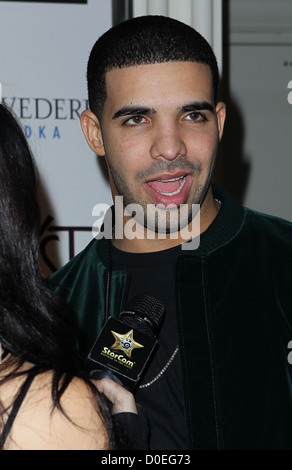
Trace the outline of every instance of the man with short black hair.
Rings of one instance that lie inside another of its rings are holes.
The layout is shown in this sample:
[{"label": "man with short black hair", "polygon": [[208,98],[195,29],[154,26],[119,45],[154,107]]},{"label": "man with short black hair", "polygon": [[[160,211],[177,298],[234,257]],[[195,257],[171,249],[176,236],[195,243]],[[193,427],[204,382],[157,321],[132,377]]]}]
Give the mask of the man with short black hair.
[{"label": "man with short black hair", "polygon": [[[166,313],[159,337],[159,346],[136,393],[136,399],[148,414],[151,432],[149,448],[153,450],[208,449],[292,449],[292,404],[291,399],[292,367],[287,360],[287,345],[292,336],[290,283],[292,260],[292,223],[240,207],[226,191],[211,184],[217,150],[223,131],[226,111],[224,103],[217,100],[218,68],[214,53],[205,39],[192,28],[176,20],[159,16],[147,16],[129,20],[110,29],[96,42],[89,57],[87,74],[90,109],[84,111],[81,117],[82,130],[91,149],[106,160],[115,208],[113,218],[119,217],[124,231],[122,237],[116,235],[114,221],[109,236],[94,240],[79,254],[50,278],[59,286],[55,290],[70,303],[78,314],[81,352],[86,357],[106,319],[110,316],[117,317],[129,300],[139,293],[154,295],[164,304]],[[195,209],[199,205],[199,225],[193,223],[198,215]],[[118,197],[122,197],[122,212],[117,204]],[[129,234],[129,220],[136,229]],[[133,206],[137,209],[133,223]]]}]

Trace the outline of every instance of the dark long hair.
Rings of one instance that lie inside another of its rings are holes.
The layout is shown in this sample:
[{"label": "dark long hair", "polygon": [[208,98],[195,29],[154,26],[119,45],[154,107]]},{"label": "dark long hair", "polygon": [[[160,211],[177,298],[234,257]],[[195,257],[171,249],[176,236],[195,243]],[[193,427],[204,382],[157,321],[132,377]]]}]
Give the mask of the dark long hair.
[{"label": "dark long hair", "polygon": [[[37,173],[32,154],[20,124],[4,104],[0,104],[0,345],[6,353],[11,353],[13,369],[0,383],[20,374],[20,368],[25,362],[34,364],[26,373],[40,373],[49,370],[53,370],[52,397],[54,405],[61,409],[60,400],[62,394],[74,376],[83,377],[76,350],[77,333],[73,321],[73,311],[47,287],[39,269],[38,248],[40,213],[36,196],[37,184]],[[6,360],[0,366],[1,376],[5,375],[5,367],[11,371],[11,361]],[[105,410],[102,415],[111,436],[111,421],[108,414]],[[101,413],[102,404],[99,399],[99,393],[94,394]]]}]

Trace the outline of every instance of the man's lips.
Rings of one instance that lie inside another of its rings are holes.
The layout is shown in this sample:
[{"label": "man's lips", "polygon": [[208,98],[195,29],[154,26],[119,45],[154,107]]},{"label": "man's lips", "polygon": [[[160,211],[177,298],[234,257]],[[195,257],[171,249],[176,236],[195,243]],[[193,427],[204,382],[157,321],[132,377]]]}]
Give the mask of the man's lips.
[{"label": "man's lips", "polygon": [[186,182],[186,177],[185,175],[180,177],[165,179],[160,179],[148,182],[148,183],[151,187],[152,188],[159,193],[166,196],[172,196],[180,193]]},{"label": "man's lips", "polygon": [[179,205],[184,203],[186,201],[191,183],[192,179],[191,175],[183,173],[185,174],[167,175],[162,175],[154,180],[148,181],[145,185],[147,191],[157,204],[162,204],[166,205],[171,204]]}]

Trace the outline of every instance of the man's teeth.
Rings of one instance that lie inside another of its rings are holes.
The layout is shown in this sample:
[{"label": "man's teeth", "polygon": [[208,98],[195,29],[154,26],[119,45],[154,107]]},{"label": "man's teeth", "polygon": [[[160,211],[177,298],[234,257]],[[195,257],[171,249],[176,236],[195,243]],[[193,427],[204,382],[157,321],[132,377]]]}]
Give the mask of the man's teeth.
[{"label": "man's teeth", "polygon": [[179,187],[176,191],[172,192],[171,193],[157,190],[160,194],[168,196],[171,196],[179,194],[183,187],[186,181],[186,177],[184,175],[183,177],[179,177],[166,180],[158,180],[164,183],[171,182],[175,181],[182,180],[182,181]]}]

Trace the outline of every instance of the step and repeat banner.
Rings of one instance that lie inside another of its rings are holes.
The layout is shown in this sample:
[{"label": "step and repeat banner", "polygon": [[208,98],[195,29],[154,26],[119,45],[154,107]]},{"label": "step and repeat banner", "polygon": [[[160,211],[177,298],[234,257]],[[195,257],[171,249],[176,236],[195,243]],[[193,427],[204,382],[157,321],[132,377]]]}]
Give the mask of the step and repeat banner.
[{"label": "step and repeat banner", "polygon": [[94,208],[97,204],[111,205],[111,196],[104,162],[91,152],[82,133],[79,120],[80,114],[87,106],[86,67],[89,54],[96,39],[112,25],[112,0],[89,0],[76,2],[54,2],[0,1],[0,99],[6,102],[20,120],[36,161],[39,172],[39,199],[41,208],[42,224],[40,232],[40,256],[42,271],[48,275],[66,262],[81,250],[93,237],[92,226],[97,224]]}]

